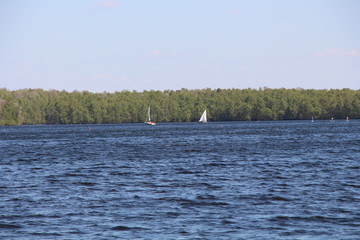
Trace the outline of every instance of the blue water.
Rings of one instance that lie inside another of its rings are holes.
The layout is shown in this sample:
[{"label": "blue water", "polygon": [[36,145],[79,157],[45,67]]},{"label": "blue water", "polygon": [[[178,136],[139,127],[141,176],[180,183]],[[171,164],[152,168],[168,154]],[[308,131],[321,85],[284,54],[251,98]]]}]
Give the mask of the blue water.
[{"label": "blue water", "polygon": [[324,121],[230,122],[200,124],[196,123],[171,123],[148,126],[141,124],[34,126],[0,127],[0,239],[360,239],[360,120],[338,120],[334,122]]}]

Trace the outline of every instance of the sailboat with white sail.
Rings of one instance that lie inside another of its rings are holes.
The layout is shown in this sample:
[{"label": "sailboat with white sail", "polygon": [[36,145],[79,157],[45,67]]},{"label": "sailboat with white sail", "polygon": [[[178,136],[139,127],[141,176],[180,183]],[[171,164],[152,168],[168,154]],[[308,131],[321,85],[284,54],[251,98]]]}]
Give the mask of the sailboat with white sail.
[{"label": "sailboat with white sail", "polygon": [[205,110],[202,115],[200,119],[199,118],[199,123],[206,123],[207,122],[206,109]]},{"label": "sailboat with white sail", "polygon": [[156,123],[155,122],[151,120],[150,113],[150,106],[149,104],[148,111],[148,121],[145,122],[146,125],[156,125]]}]

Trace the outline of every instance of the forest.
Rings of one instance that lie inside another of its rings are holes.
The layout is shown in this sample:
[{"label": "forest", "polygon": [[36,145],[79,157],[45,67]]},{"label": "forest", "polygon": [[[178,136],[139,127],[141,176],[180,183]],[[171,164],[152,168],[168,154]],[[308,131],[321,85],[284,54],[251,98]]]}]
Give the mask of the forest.
[{"label": "forest", "polygon": [[300,120],[311,119],[312,115],[316,119],[331,119],[360,118],[360,90],[342,89],[317,90],[311,89],[271,89],[266,87],[258,89],[206,89],[190,90],[186,89],[158,91],[153,90],[140,92],[136,91],[125,91],[110,93],[93,93],[86,91],[75,91],[71,92],[54,90],[30,89],[24,89],[11,91],[4,88],[0,89],[0,125],[70,124],[126,123],[144,122],[146,119],[148,106],[151,106],[152,119],[157,122],[196,122],[206,108],[209,121],[254,121],[277,120]]}]

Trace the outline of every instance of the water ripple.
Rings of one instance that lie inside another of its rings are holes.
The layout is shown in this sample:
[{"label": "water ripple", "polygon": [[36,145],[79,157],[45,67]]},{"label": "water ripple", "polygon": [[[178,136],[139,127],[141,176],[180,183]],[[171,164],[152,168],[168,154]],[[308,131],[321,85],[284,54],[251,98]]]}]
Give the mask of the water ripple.
[{"label": "water ripple", "polygon": [[7,131],[0,131],[0,206],[0,239],[356,239],[360,234],[360,184],[360,150],[357,143],[360,138],[360,121],[354,120],[347,123],[339,121],[330,124],[328,120],[311,123],[307,121],[257,122],[159,124],[153,128],[141,124],[37,126],[6,127]]}]

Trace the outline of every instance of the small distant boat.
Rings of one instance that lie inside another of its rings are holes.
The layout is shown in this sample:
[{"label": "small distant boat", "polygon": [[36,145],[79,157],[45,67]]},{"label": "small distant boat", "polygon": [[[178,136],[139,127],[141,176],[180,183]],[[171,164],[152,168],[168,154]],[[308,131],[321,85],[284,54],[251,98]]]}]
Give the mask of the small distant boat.
[{"label": "small distant boat", "polygon": [[150,105],[148,108],[148,121],[145,122],[146,125],[156,125],[156,123],[155,122],[151,120],[150,113]]},{"label": "small distant boat", "polygon": [[349,117],[346,117],[346,121],[349,121]]},{"label": "small distant boat", "polygon": [[333,116],[330,121],[333,122],[334,120]]},{"label": "small distant boat", "polygon": [[314,117],[312,115],[312,119],[311,122],[314,122]]},{"label": "small distant boat", "polygon": [[200,119],[199,118],[199,123],[206,123],[207,121],[206,110],[205,110],[202,115]]}]

